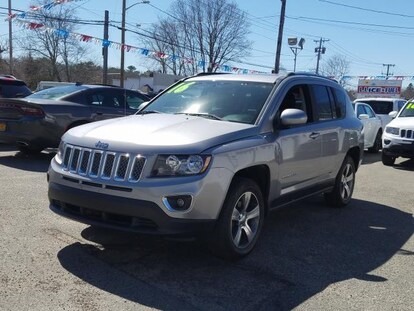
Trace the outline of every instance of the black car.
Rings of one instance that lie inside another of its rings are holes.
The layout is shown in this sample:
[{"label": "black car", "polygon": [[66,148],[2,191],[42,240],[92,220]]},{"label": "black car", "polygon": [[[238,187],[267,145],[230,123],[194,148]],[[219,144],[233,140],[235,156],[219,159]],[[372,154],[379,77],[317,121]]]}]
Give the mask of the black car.
[{"label": "black car", "polygon": [[31,90],[28,88],[24,81],[19,80],[9,75],[0,75],[0,98],[11,98],[24,97],[29,95],[32,94]]},{"label": "black car", "polygon": [[79,125],[95,121],[134,114],[142,103],[149,100],[148,97],[138,92],[117,87],[98,85],[87,85],[77,84],[69,86],[55,87],[34,93],[24,98],[0,98],[0,143],[12,144],[17,145],[20,151],[24,153],[37,153],[48,147],[57,147],[63,134],[69,129]]}]

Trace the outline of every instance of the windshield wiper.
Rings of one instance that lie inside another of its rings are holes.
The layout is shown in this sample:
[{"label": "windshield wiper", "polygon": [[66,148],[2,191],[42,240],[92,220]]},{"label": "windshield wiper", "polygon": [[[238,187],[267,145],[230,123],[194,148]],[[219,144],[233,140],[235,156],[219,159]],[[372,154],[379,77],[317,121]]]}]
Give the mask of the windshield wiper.
[{"label": "windshield wiper", "polygon": [[174,113],[177,114],[183,114],[191,116],[197,116],[204,117],[216,120],[223,120],[223,119],[215,115],[206,113],[188,113],[182,112],[180,113]]},{"label": "windshield wiper", "polygon": [[139,115],[142,114],[142,115],[146,114],[161,113],[161,112],[154,110],[142,110],[144,111],[140,111],[135,114]]}]

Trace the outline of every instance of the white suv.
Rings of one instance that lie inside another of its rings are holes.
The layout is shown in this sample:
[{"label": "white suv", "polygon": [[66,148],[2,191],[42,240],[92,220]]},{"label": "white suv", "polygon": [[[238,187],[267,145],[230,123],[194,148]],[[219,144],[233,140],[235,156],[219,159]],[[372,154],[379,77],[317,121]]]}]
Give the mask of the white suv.
[{"label": "white suv", "polygon": [[383,164],[389,166],[393,165],[397,157],[414,158],[414,100],[410,100],[405,105],[398,113],[394,111],[390,113],[390,117],[395,117],[386,127],[382,139],[383,146],[382,153],[382,160]]},{"label": "white suv", "polygon": [[382,128],[384,128],[393,118],[388,114],[393,111],[399,112],[406,102],[406,100],[399,98],[361,98],[355,100],[354,103],[361,102],[365,103],[371,106],[377,116],[381,118],[382,122]]}]

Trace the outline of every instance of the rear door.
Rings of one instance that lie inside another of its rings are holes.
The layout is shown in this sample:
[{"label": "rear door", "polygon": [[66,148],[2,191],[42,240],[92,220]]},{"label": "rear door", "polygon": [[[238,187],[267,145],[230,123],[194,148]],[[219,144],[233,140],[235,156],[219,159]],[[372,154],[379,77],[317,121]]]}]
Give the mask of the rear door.
[{"label": "rear door", "polygon": [[93,121],[103,120],[118,117],[125,116],[126,112],[125,101],[118,89],[91,89],[86,96],[86,101],[92,112],[91,117]]}]

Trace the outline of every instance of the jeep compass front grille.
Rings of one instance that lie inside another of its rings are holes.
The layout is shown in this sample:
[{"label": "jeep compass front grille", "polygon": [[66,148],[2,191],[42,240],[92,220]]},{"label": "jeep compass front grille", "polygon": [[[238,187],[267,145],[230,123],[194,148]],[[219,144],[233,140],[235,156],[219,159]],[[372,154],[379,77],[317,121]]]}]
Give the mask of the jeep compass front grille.
[{"label": "jeep compass front grille", "polygon": [[66,145],[64,149],[62,167],[63,165],[63,170],[79,175],[94,178],[99,178],[107,180],[137,182],[140,178],[146,159],[139,155],[134,156],[124,153],[119,153],[87,148],[83,148],[71,145]]},{"label": "jeep compass front grille", "polygon": [[405,138],[414,139],[414,130],[402,129],[401,129],[400,133],[401,137]]}]

